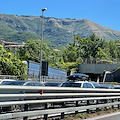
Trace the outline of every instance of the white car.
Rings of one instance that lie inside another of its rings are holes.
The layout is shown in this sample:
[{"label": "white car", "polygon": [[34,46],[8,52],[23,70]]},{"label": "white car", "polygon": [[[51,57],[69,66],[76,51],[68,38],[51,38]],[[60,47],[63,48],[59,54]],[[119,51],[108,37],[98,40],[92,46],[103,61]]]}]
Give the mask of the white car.
[{"label": "white car", "polygon": [[0,84],[4,82],[13,81],[17,81],[13,79],[0,79]]},{"label": "white car", "polygon": [[62,83],[61,86],[62,87],[74,87],[87,88],[96,88],[96,86],[93,86],[95,85],[91,82],[85,81],[77,81],[69,80],[67,81]]}]

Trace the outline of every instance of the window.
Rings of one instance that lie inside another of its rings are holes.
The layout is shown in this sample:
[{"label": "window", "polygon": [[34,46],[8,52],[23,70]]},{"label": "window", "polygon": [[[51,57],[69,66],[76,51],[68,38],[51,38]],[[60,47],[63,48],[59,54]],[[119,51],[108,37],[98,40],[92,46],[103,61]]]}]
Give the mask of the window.
[{"label": "window", "polygon": [[87,88],[87,83],[84,83],[83,86],[83,88]]},{"label": "window", "polygon": [[93,88],[93,86],[89,83],[87,83],[87,88]]},{"label": "window", "polygon": [[63,83],[62,87],[81,87],[81,83]]},{"label": "window", "polygon": [[32,83],[36,86],[43,86],[43,84],[41,83]]},{"label": "window", "polygon": [[24,86],[34,86],[33,83],[28,83]]},{"label": "window", "polygon": [[93,86],[89,83],[84,83],[83,86],[83,88],[93,88]]}]

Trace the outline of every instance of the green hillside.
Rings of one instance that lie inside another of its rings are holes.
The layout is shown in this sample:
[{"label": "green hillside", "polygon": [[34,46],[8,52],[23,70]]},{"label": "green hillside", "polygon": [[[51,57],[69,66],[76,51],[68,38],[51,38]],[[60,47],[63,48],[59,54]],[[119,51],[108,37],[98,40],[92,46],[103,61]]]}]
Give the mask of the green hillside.
[{"label": "green hillside", "polygon": [[[89,20],[85,19],[60,19],[48,17],[44,17],[43,31],[44,41],[45,42],[49,45],[52,46],[61,46],[66,45],[72,42],[73,42],[73,35],[77,35],[82,37],[83,38],[84,38],[91,36],[94,32],[95,34],[95,35],[106,40],[107,41],[112,40],[116,40],[120,39],[120,32],[118,31],[116,31],[106,27],[104,27]],[[24,42],[28,39],[40,39],[41,33],[41,20],[42,20],[40,16],[24,16],[10,15],[0,14],[0,38],[1,40],[19,42]]]}]

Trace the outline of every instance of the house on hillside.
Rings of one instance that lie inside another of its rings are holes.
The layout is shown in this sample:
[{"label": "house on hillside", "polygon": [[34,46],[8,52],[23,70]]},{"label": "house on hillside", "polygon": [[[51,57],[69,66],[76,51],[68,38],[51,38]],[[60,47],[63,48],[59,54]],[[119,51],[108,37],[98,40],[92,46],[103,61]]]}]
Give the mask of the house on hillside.
[{"label": "house on hillside", "polygon": [[16,57],[17,53],[18,52],[16,52],[18,47],[19,48],[26,46],[24,45],[26,44],[20,44],[13,42],[9,42],[1,40],[1,44],[3,45],[5,49],[10,48],[12,49],[13,53],[13,55],[14,53]]},{"label": "house on hillside", "polygon": [[26,45],[23,44],[21,45],[17,43],[13,42],[9,42],[1,40],[1,44],[5,47],[7,48],[8,47],[14,47],[12,48],[19,47],[24,47]]}]

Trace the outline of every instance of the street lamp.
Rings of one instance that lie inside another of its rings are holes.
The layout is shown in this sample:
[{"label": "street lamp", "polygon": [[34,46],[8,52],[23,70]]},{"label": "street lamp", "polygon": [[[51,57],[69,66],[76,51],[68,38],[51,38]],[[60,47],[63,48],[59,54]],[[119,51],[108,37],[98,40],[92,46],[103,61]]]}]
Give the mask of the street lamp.
[{"label": "street lamp", "polygon": [[41,32],[41,42],[40,55],[40,63],[39,76],[39,82],[43,81],[42,80],[42,47],[43,35],[43,13],[46,9],[47,11],[47,8],[43,8],[42,11],[42,19]]}]

